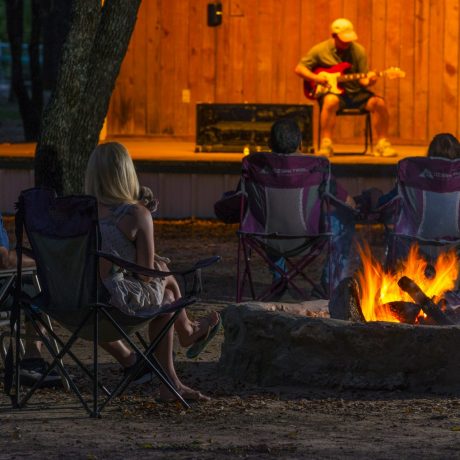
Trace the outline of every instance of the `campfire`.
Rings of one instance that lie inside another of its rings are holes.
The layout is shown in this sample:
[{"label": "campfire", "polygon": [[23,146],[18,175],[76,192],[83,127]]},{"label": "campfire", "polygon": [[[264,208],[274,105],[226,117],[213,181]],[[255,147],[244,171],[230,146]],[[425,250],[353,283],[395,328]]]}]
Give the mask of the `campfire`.
[{"label": "campfire", "polygon": [[394,272],[385,271],[380,263],[373,258],[369,246],[364,246],[359,249],[362,262],[362,268],[358,273],[356,278],[359,285],[358,294],[361,311],[366,321],[376,321],[399,322],[426,324],[452,324],[456,322],[455,310],[447,308],[444,294],[454,289],[458,274],[458,259],[454,250],[441,253],[434,264],[429,263],[420,255],[418,245],[413,245],[406,260],[401,262],[400,267]]}]

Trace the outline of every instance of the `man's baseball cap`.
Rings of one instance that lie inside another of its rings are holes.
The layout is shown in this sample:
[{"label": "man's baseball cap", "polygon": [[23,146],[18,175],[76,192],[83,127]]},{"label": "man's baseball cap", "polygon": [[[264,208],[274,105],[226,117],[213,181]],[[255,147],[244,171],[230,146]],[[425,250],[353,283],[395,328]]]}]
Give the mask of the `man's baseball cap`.
[{"label": "man's baseball cap", "polygon": [[351,42],[357,40],[357,35],[354,29],[353,25],[348,19],[342,18],[337,18],[331,25],[331,30],[332,34],[336,34],[341,41],[346,42]]}]

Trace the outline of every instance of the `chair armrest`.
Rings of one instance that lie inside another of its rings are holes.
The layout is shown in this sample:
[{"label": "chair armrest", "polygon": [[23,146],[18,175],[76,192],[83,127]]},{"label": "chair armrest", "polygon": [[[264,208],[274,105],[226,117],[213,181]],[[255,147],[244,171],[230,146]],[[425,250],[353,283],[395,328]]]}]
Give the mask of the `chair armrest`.
[{"label": "chair armrest", "polygon": [[178,271],[164,271],[147,268],[128,261],[112,254],[99,251],[96,252],[97,256],[110,261],[116,265],[129,271],[138,274],[150,277],[163,277],[172,275],[175,276],[183,276],[205,268],[217,262],[221,259],[220,256],[215,256],[198,261],[194,266],[189,269]]},{"label": "chair armrest", "polygon": [[[215,256],[198,261],[194,266],[189,269],[180,271],[169,271],[167,272],[143,267],[111,254],[100,251],[96,251],[97,256],[110,261],[116,265],[133,273],[150,277],[180,276],[183,281],[185,297],[195,296],[202,291],[201,270],[219,261],[221,256]],[[192,288],[188,290],[187,275],[193,274],[193,279]]]},{"label": "chair armrest", "polygon": [[106,253],[101,251],[97,251],[96,254],[98,257],[103,258],[113,263],[121,268],[125,269],[133,273],[150,277],[163,277],[171,275],[180,274],[175,272],[166,272],[159,270],[152,269],[135,264],[124,259],[109,253]]},{"label": "chair armrest", "polygon": [[349,205],[332,194],[327,192],[323,194],[326,197],[330,200],[331,204],[336,207],[347,212],[349,212],[355,216],[359,216],[359,210]]},{"label": "chair armrest", "polygon": [[220,261],[222,257],[218,256],[214,256],[212,257],[200,260],[194,264],[194,266],[190,269],[181,272],[181,274],[188,274],[204,268],[206,268]]}]

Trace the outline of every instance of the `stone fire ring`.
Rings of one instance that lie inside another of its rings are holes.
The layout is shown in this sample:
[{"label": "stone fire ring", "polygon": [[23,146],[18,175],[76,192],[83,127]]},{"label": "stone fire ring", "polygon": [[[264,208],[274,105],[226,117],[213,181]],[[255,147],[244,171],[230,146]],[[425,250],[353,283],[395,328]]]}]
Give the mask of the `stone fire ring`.
[{"label": "stone fire ring", "polygon": [[[225,335],[220,361],[222,372],[235,381],[255,384],[266,387],[282,385],[300,385],[382,390],[405,389],[419,391],[439,391],[458,392],[460,388],[460,326],[419,326],[380,322],[358,323],[321,317],[326,315],[327,306],[319,301],[287,306],[282,304],[268,304],[253,302],[229,306],[223,313]],[[295,311],[296,315],[282,310]]]}]

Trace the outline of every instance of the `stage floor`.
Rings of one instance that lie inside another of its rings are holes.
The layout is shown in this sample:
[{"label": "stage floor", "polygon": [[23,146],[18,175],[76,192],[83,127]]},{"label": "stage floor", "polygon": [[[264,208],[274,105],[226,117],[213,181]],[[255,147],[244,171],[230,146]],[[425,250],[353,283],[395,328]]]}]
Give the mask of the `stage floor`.
[{"label": "stage floor", "polygon": [[[221,153],[217,152],[209,153],[195,153],[195,142],[180,140],[174,138],[118,137],[113,139],[126,145],[134,161],[142,163],[147,162],[172,163],[202,163],[206,164],[213,163],[229,163],[240,164],[244,153]],[[396,165],[399,160],[408,156],[425,156],[426,146],[399,145],[394,146],[398,153],[398,157],[386,158],[352,153],[360,151],[361,145],[352,145],[336,144],[334,148],[337,153],[329,159],[333,165]],[[29,163],[33,158],[35,150],[35,143],[24,143],[12,144],[2,143],[0,147],[0,167],[6,167],[9,162],[16,163],[20,162]]]},{"label": "stage floor", "polygon": [[[122,137],[114,139],[126,145],[134,160],[141,184],[150,186],[161,202],[159,218],[214,218],[213,206],[226,190],[234,190],[240,178],[242,153],[195,153],[195,143],[191,140],[184,140],[168,138],[144,138]],[[332,164],[332,173],[352,196],[358,195],[363,190],[373,187],[379,188],[384,192],[389,191],[394,186],[397,161],[408,156],[424,155],[427,148],[418,146],[396,146],[399,156],[392,158],[383,158],[349,153],[358,151],[363,146],[355,145],[335,145],[336,151],[348,153],[335,155],[330,159]],[[35,143],[23,143],[21,144],[0,144],[0,212],[14,213],[14,204],[20,191],[34,186],[34,161]]]}]

